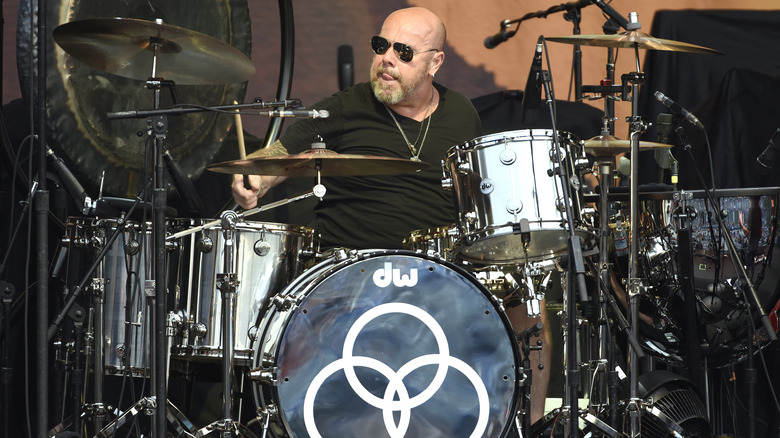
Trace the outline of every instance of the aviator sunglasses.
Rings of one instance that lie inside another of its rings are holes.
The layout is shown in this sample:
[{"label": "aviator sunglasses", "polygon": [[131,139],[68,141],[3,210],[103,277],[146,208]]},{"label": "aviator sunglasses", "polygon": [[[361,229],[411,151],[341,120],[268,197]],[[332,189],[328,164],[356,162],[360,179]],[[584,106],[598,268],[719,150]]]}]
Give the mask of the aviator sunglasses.
[{"label": "aviator sunglasses", "polygon": [[[415,54],[431,52],[439,52],[439,49],[433,49],[417,52],[416,52],[408,45],[398,42],[394,42],[392,46],[401,61],[406,63],[411,62]],[[371,39],[371,45],[374,52],[379,55],[384,54],[390,47],[390,43],[387,39],[380,36],[373,36]]]}]

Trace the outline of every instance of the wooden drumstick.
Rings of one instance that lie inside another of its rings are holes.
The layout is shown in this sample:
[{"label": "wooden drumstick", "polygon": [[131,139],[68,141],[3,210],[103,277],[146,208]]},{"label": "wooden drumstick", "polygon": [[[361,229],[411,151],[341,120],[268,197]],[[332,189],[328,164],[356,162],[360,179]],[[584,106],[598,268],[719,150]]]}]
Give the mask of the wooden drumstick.
[{"label": "wooden drumstick", "polygon": [[[245,160],[246,158],[246,152],[244,136],[243,131],[242,120],[239,109],[236,109],[235,118],[235,123],[238,143],[239,153],[240,159]],[[246,190],[252,190],[248,175],[244,174],[243,176],[244,186]],[[238,105],[238,102],[234,100],[234,104]]]}]

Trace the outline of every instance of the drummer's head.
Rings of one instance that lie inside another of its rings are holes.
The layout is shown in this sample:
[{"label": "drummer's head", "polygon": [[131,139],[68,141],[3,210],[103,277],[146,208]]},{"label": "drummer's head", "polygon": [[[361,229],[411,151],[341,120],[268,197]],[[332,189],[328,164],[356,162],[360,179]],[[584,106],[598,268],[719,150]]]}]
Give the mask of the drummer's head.
[{"label": "drummer's head", "polygon": [[442,64],[444,57],[443,49],[446,38],[446,30],[440,18],[430,10],[420,7],[411,7],[393,12],[385,20],[378,36],[372,39],[372,48],[375,53],[371,66],[370,79],[375,96],[384,103],[393,105],[415,99],[427,102],[432,92],[431,85],[435,74]]}]

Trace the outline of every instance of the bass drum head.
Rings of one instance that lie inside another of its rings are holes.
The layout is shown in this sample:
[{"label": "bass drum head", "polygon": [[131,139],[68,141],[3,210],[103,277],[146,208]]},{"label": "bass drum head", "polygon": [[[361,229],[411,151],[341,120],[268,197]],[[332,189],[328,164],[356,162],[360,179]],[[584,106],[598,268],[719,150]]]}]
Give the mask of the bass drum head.
[{"label": "bass drum head", "polygon": [[255,384],[256,397],[264,409],[275,403],[279,415],[277,425],[292,437],[415,437],[501,437],[511,426],[517,400],[517,348],[508,320],[487,292],[475,279],[456,267],[437,258],[405,251],[356,252],[342,260],[325,260],[297,279],[273,301],[298,303],[285,311],[283,305],[271,309],[259,326],[262,334],[255,356],[255,366],[273,372],[275,384]]}]

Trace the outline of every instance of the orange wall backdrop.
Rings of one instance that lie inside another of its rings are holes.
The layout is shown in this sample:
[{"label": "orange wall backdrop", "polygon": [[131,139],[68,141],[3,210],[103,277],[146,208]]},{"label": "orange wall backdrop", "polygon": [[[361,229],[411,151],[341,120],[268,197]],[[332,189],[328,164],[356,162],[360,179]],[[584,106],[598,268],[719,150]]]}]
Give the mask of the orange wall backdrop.
[{"label": "orange wall backdrop", "polygon": [[[371,53],[368,42],[371,35],[377,33],[383,18],[392,10],[407,6],[424,6],[440,14],[448,29],[448,43],[444,68],[436,79],[472,98],[504,89],[523,89],[528,72],[536,40],[539,35],[555,36],[572,34],[572,24],[564,20],[563,13],[555,13],[544,19],[532,19],[522,23],[516,36],[493,50],[486,49],[483,44],[486,37],[496,33],[502,20],[519,18],[530,12],[545,10],[562,2],[547,0],[294,0],[293,5],[295,16],[296,40],[295,72],[292,95],[310,106],[319,99],[338,91],[336,52],[338,45],[351,44],[355,49],[355,81],[366,80]],[[280,39],[278,2],[270,0],[248,0],[252,23],[252,58],[258,73],[249,81],[246,101],[258,97],[268,100],[275,98],[280,60]],[[778,9],[777,0],[657,0],[651,1],[613,0],[610,6],[626,17],[632,12],[637,12],[644,32],[650,33],[654,12],[664,9]],[[3,53],[3,103],[20,97],[15,50],[16,16],[19,0],[5,0],[2,5],[5,19]],[[572,45],[547,42],[557,99],[566,99],[571,82]],[[598,47],[583,47],[583,84],[596,86],[604,76],[607,49]],[[605,19],[598,7],[591,5],[582,10],[581,34],[603,34],[602,27]],[[619,50],[615,77],[636,70],[632,50]],[[616,107],[616,135],[626,137],[625,117],[630,111],[630,102],[617,102]],[[245,129],[258,136],[264,135],[268,120],[261,118],[244,120]],[[602,109],[604,103],[597,99],[588,103]],[[160,2],[163,8],[183,1]],[[187,23],[171,23],[185,27]]]},{"label": "orange wall backdrop", "polygon": [[[341,44],[350,44],[354,47],[356,81],[366,80],[371,54],[367,39],[378,30],[385,15],[394,9],[407,6],[423,6],[431,9],[442,17],[448,29],[448,42],[444,68],[436,79],[472,98],[504,89],[522,89],[525,85],[538,35],[553,36],[573,34],[572,23],[565,20],[562,12],[552,14],[545,19],[533,19],[522,22],[516,36],[491,51],[483,46],[485,38],[496,33],[502,20],[519,18],[530,12],[540,11],[562,3],[550,0],[385,0],[381,2],[374,0],[295,0],[296,40],[295,79],[292,94],[309,105],[337,90],[336,64],[336,48]],[[278,13],[275,2],[250,1],[250,8],[253,18],[253,59],[258,67],[258,75],[250,84],[247,97],[275,95],[278,53],[268,48],[278,46]],[[630,12],[637,12],[643,31],[650,34],[656,10],[703,9],[778,9],[777,0],[747,0],[738,2],[725,0],[657,0],[653,1],[613,0],[610,6],[627,18]],[[573,81],[571,73],[573,45],[547,42],[557,99],[568,99],[568,91]],[[607,48],[582,46],[583,84],[597,86],[606,73]],[[602,26],[606,20],[598,6],[590,5],[582,10],[581,34],[603,34]],[[616,117],[616,136],[627,138],[626,116],[630,115],[631,102],[617,102],[615,106]],[[619,50],[615,73],[616,77],[636,70],[633,50]],[[265,121],[249,121],[256,135],[264,134]],[[602,99],[587,103],[603,109]]]}]

